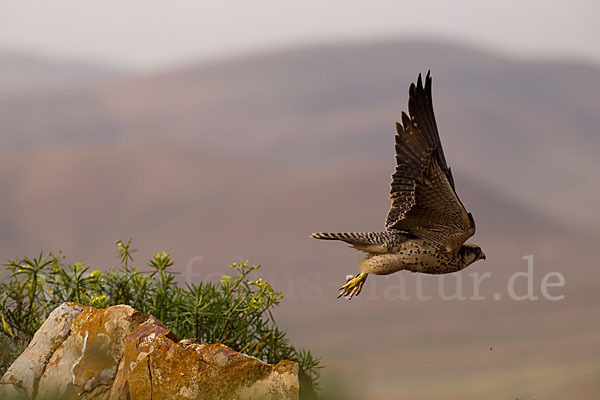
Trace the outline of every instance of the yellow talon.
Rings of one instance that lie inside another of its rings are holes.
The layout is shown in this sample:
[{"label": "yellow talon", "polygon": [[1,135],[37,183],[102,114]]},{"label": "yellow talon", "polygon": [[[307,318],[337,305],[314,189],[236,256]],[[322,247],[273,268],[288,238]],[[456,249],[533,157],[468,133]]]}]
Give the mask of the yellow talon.
[{"label": "yellow talon", "polygon": [[359,273],[356,277],[348,279],[347,283],[340,288],[341,291],[338,297],[346,296],[349,299],[360,294],[361,291],[367,278],[368,274],[364,272]]}]

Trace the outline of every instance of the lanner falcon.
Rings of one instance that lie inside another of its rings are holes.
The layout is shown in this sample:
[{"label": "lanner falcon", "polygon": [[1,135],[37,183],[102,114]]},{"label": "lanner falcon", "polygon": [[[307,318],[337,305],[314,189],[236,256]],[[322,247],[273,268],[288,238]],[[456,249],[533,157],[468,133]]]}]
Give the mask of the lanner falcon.
[{"label": "lanner falcon", "polygon": [[477,260],[486,258],[481,248],[464,242],[475,233],[475,223],[471,214],[467,212],[457,195],[451,171],[446,163],[437,129],[432,103],[430,74],[428,72],[423,85],[420,73],[416,84],[410,86],[408,107],[410,116],[402,112],[402,124],[396,123],[397,133],[395,137],[396,169],[392,176],[390,196],[392,201],[383,232],[353,233],[312,233],[312,238],[343,241],[366,254],[359,264],[361,272],[343,285],[339,297],[344,296],[350,299],[360,293],[369,274],[386,275],[402,270],[431,274],[445,274],[462,270]]}]

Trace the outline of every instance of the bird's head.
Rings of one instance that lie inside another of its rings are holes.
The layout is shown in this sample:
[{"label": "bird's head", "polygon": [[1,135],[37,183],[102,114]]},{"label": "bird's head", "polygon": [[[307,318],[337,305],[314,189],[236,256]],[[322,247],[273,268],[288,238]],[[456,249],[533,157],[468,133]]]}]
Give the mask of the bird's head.
[{"label": "bird's head", "polygon": [[476,245],[470,244],[465,243],[459,251],[459,254],[465,263],[465,267],[471,264],[480,259],[486,260],[486,256],[480,247]]}]

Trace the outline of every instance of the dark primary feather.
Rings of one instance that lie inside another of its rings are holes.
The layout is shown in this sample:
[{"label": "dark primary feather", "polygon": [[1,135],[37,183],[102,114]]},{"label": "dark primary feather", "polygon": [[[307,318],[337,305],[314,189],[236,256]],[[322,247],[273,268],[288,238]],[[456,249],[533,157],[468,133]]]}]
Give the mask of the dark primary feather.
[{"label": "dark primary feather", "polygon": [[450,170],[447,165],[438,132],[433,107],[431,89],[432,80],[429,71],[425,79],[425,86],[423,87],[421,75],[418,76],[417,85],[412,83],[409,90],[409,100],[408,107],[411,118],[417,128],[427,140],[427,144],[435,149],[434,154],[441,168],[447,176],[449,182],[454,190],[454,182]]},{"label": "dark primary feather", "polygon": [[393,202],[386,221],[386,229],[405,231],[437,244],[455,253],[468,237],[472,236],[475,231],[474,222],[470,214],[466,212],[455,191],[454,181],[450,170],[447,165],[439,137],[433,110],[431,91],[431,78],[429,72],[426,77],[424,87],[420,74],[416,85],[411,83],[409,99],[409,115],[402,113],[402,123],[397,123],[396,148],[397,167],[392,177],[390,196]]}]

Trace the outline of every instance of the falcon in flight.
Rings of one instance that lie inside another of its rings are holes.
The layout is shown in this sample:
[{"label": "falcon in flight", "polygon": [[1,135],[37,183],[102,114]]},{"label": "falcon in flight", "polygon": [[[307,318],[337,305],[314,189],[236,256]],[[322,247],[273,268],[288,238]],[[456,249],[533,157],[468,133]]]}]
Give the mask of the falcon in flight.
[{"label": "falcon in flight", "polygon": [[475,233],[475,223],[471,214],[467,212],[457,195],[451,171],[446,162],[437,129],[432,103],[430,74],[428,73],[423,84],[420,73],[416,84],[410,86],[408,107],[409,115],[402,111],[402,123],[396,123],[397,133],[395,137],[396,169],[392,176],[390,196],[392,204],[387,217],[384,232],[350,233],[312,233],[312,238],[343,241],[366,254],[359,264],[361,273],[347,280],[338,297],[345,296],[350,299],[360,293],[369,274],[386,275],[402,270],[431,274],[444,274],[459,271],[480,259],[486,258],[480,247],[464,242]]}]

